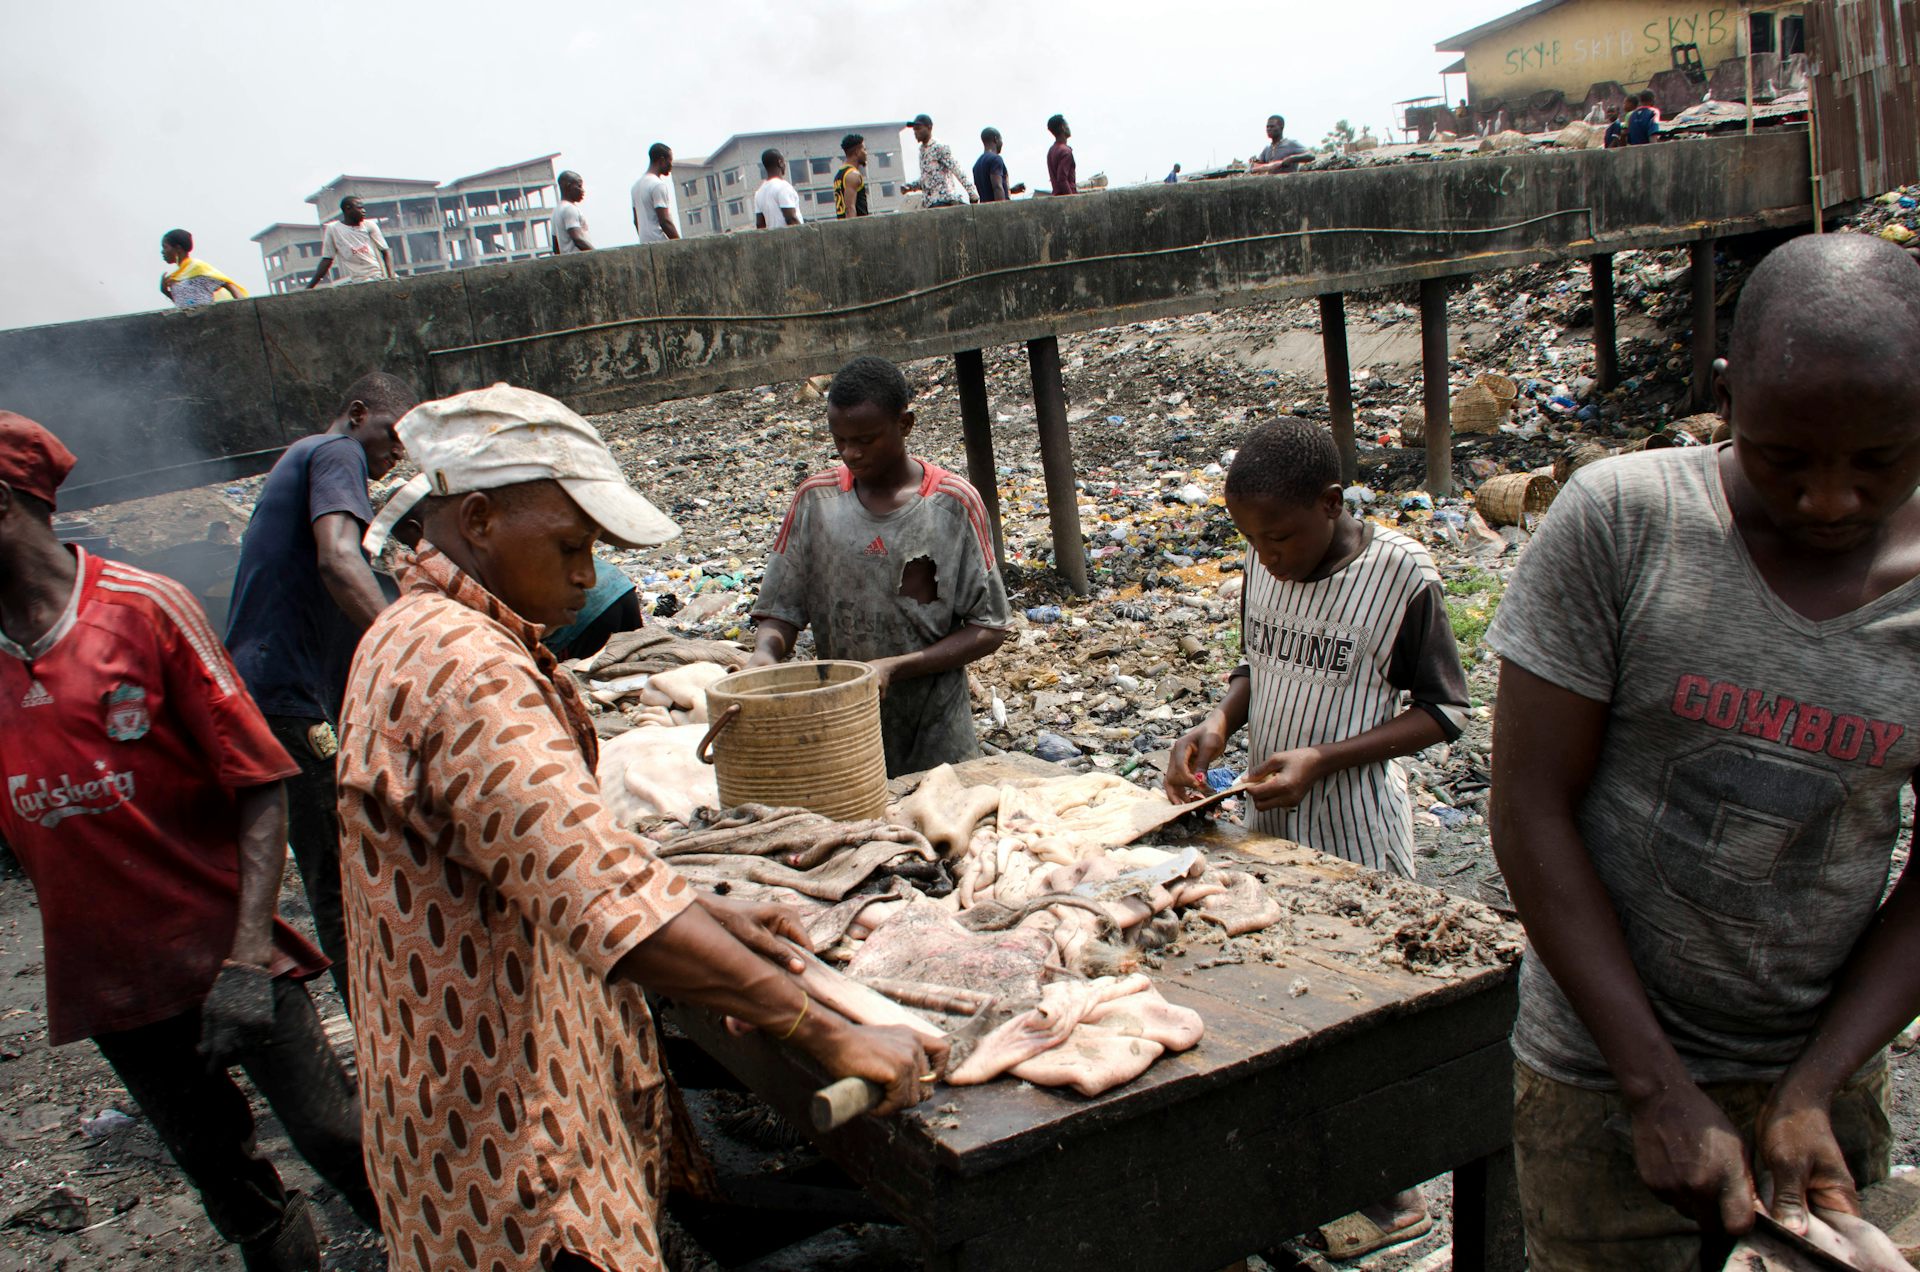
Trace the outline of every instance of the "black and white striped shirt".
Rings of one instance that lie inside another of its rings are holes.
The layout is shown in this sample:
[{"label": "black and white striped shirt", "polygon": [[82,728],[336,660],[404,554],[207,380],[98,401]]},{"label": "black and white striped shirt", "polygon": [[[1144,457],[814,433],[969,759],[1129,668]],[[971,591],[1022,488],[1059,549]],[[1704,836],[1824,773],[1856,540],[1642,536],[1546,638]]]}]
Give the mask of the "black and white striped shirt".
[{"label": "black and white striped shirt", "polygon": [[[1439,574],[1426,548],[1397,532],[1367,522],[1358,552],[1308,582],[1281,581],[1265,569],[1252,551],[1247,554],[1242,606],[1243,673],[1251,676],[1248,736],[1250,767],[1286,750],[1344,741],[1388,722],[1410,706],[1431,714],[1450,741],[1463,730],[1468,702],[1466,682],[1444,606]],[[1316,784],[1295,808],[1250,812],[1250,827],[1371,867],[1412,877],[1412,812],[1404,764],[1396,760],[1344,769]]]}]

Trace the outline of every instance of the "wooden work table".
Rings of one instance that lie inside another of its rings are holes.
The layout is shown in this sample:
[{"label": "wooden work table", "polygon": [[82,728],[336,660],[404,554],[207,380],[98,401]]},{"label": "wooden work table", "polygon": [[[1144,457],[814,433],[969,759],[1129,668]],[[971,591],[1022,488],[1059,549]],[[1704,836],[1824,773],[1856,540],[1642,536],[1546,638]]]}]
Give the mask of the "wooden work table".
[{"label": "wooden work table", "polygon": [[[1166,999],[1198,1010],[1207,1030],[1196,1049],[1160,1059],[1142,1077],[1094,1099],[1006,1079],[975,1087],[939,1087],[932,1099],[894,1119],[863,1118],[817,1140],[820,1148],[917,1237],[932,1269],[1127,1269],[1131,1272],[1209,1272],[1452,1168],[1455,1180],[1454,1268],[1506,1272],[1524,1267],[1510,1144],[1512,1062],[1507,1040],[1516,1005],[1513,968],[1483,968],[1444,981],[1394,968],[1363,969],[1322,950],[1342,943],[1342,920],[1326,916],[1309,949],[1280,966],[1253,963],[1199,966],[1219,957],[1219,946],[1195,947],[1152,974]],[[797,1127],[807,1127],[808,1099],[822,1081],[804,1058],[760,1036],[733,1037],[708,1013],[676,1009],[672,1016],[689,1037]],[[1306,878],[1344,876],[1353,867],[1291,844],[1219,826],[1194,841],[1222,861],[1239,857]],[[963,779],[983,782],[1001,774],[962,767]]]}]

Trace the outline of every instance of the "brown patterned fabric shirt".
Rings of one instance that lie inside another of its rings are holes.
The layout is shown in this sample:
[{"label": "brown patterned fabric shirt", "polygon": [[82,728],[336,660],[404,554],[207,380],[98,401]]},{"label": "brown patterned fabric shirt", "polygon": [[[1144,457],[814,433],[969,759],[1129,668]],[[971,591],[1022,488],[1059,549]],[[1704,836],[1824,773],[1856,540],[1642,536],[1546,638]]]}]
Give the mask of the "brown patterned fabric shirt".
[{"label": "brown patterned fabric shirt", "polygon": [[661,1266],[654,1222],[665,1187],[666,1097],[651,1020],[639,988],[607,981],[614,964],[693,901],[694,890],[606,812],[595,780],[596,738],[576,689],[538,642],[538,631],[426,544],[399,568],[405,594],[369,628],[355,655],[344,712],[338,776],[343,878],[368,1173],[382,1210],[391,1268],[419,1272],[539,1270],[566,1249],[612,1272],[648,1272]]}]

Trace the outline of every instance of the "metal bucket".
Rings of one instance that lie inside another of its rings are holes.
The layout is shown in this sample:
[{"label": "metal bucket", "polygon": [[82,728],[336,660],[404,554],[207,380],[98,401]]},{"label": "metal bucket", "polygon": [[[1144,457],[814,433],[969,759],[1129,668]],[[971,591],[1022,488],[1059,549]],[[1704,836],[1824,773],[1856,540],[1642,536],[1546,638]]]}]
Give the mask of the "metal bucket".
[{"label": "metal bucket", "polygon": [[721,803],[729,808],[748,803],[804,808],[843,822],[883,817],[887,801],[885,754],[882,740],[877,676],[865,663],[846,661],[795,662],[738,672],[712,684],[706,692],[711,727],[699,746],[699,759],[716,767]]}]

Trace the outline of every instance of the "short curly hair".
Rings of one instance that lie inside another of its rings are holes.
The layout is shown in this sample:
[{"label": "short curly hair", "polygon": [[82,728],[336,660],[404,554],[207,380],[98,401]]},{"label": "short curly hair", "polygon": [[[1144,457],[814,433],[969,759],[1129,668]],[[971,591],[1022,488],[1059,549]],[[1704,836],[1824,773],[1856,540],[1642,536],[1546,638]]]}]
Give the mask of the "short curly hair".
[{"label": "short curly hair", "polygon": [[1289,504],[1307,504],[1317,500],[1328,487],[1341,482],[1340,458],[1328,428],[1298,417],[1284,417],[1259,426],[1241,443],[1226,476],[1225,491],[1228,496],[1268,496]]},{"label": "short curly hair", "polygon": [[835,375],[826,394],[829,405],[845,410],[870,402],[895,417],[906,411],[913,395],[903,374],[896,365],[887,359],[872,355],[861,355],[848,362]]}]

